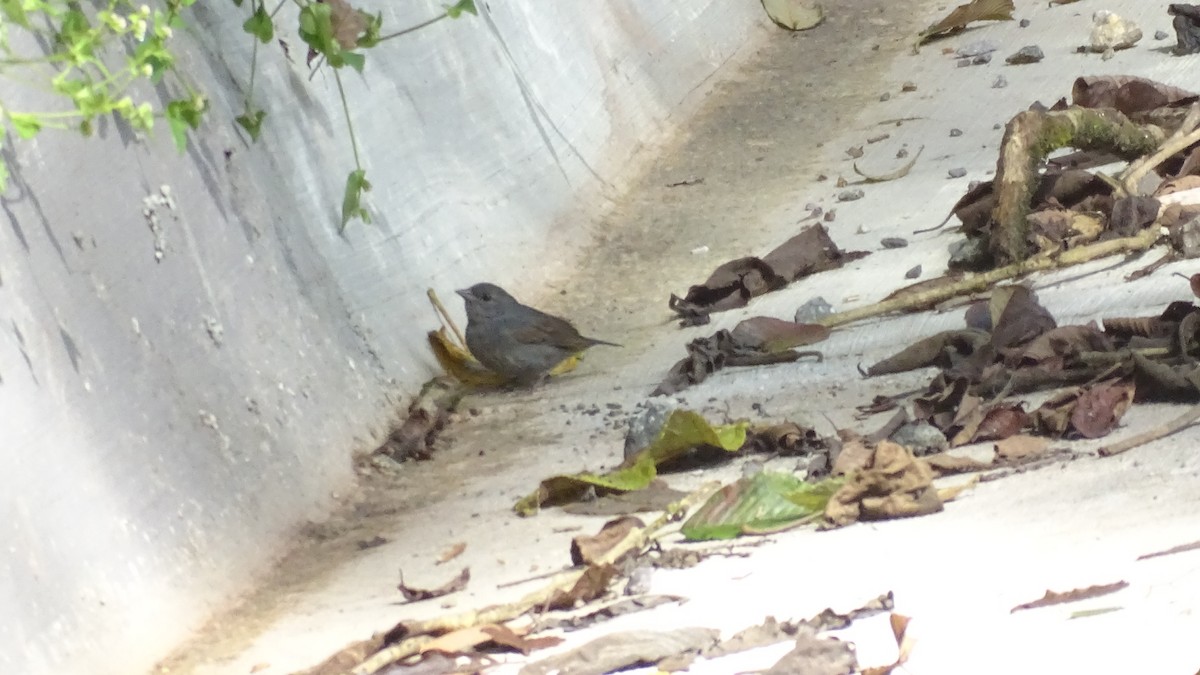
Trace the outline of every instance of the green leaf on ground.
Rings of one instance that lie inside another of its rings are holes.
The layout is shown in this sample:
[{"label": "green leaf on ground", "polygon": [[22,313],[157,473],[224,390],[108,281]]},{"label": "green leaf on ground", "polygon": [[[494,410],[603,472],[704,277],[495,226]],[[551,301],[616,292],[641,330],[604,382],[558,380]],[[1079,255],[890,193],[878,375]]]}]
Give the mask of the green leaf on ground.
[{"label": "green leaf on ground", "polygon": [[737,451],[745,442],[748,424],[744,422],[714,427],[699,414],[688,410],[674,410],[666,420],[653,442],[645,448],[627,459],[614,470],[603,474],[585,472],[577,474],[556,476],[543,480],[534,492],[518,501],[514,509],[520,516],[534,515],[542,506],[557,505],[577,501],[592,487],[607,491],[624,492],[643,489],[651,483],[657,475],[657,466],[674,458],[693,448],[704,446],[718,447],[730,451]]},{"label": "green leaf on ground", "polygon": [[789,473],[762,471],[750,477],[744,477],[721,489],[683,524],[681,531],[688,540],[732,539],[745,534],[767,534],[810,522],[821,516],[830,498],[845,483],[842,478],[829,479],[816,483],[808,483]]}]

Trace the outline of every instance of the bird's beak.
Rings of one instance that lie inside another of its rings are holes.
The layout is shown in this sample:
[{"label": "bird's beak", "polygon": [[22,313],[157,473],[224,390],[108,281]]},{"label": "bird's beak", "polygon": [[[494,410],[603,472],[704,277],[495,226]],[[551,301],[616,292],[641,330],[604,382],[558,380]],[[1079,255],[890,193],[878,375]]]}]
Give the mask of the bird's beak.
[{"label": "bird's beak", "polygon": [[465,299],[469,299],[474,298],[469,289],[459,289],[454,291],[459,295]]}]

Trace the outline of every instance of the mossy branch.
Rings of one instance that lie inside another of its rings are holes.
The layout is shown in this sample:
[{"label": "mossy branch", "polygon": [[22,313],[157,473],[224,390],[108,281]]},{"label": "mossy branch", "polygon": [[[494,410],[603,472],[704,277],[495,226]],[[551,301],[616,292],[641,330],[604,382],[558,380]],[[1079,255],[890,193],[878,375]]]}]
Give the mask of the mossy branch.
[{"label": "mossy branch", "polygon": [[994,185],[998,197],[990,243],[991,252],[1000,265],[1022,262],[1030,255],[1028,216],[1032,208],[1032,197],[1038,184],[1038,173],[1046,157],[1055,150],[1070,147],[1082,150],[1105,151],[1129,161],[1154,152],[1167,136],[1159,126],[1134,123],[1123,114],[1113,109],[1072,107],[1061,111],[1025,111],[1015,116],[1006,126]]}]

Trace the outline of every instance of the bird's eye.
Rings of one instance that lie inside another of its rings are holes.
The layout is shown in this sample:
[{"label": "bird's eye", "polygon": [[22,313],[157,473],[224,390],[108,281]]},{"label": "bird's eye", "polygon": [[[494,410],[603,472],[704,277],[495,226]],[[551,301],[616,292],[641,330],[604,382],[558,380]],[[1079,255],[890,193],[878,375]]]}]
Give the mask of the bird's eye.
[{"label": "bird's eye", "polygon": [[483,292],[479,294],[479,298],[483,301],[485,302],[489,302],[491,300],[491,296],[488,292]]}]

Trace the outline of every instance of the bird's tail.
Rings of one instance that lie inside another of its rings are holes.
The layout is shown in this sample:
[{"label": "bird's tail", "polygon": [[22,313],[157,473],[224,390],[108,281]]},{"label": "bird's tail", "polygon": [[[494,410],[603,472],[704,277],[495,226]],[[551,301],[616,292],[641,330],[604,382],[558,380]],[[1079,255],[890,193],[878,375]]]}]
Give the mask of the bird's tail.
[{"label": "bird's tail", "polygon": [[589,343],[589,346],[602,345],[617,347],[623,347],[623,345],[616,343],[611,342],[588,337],[587,339]]}]

